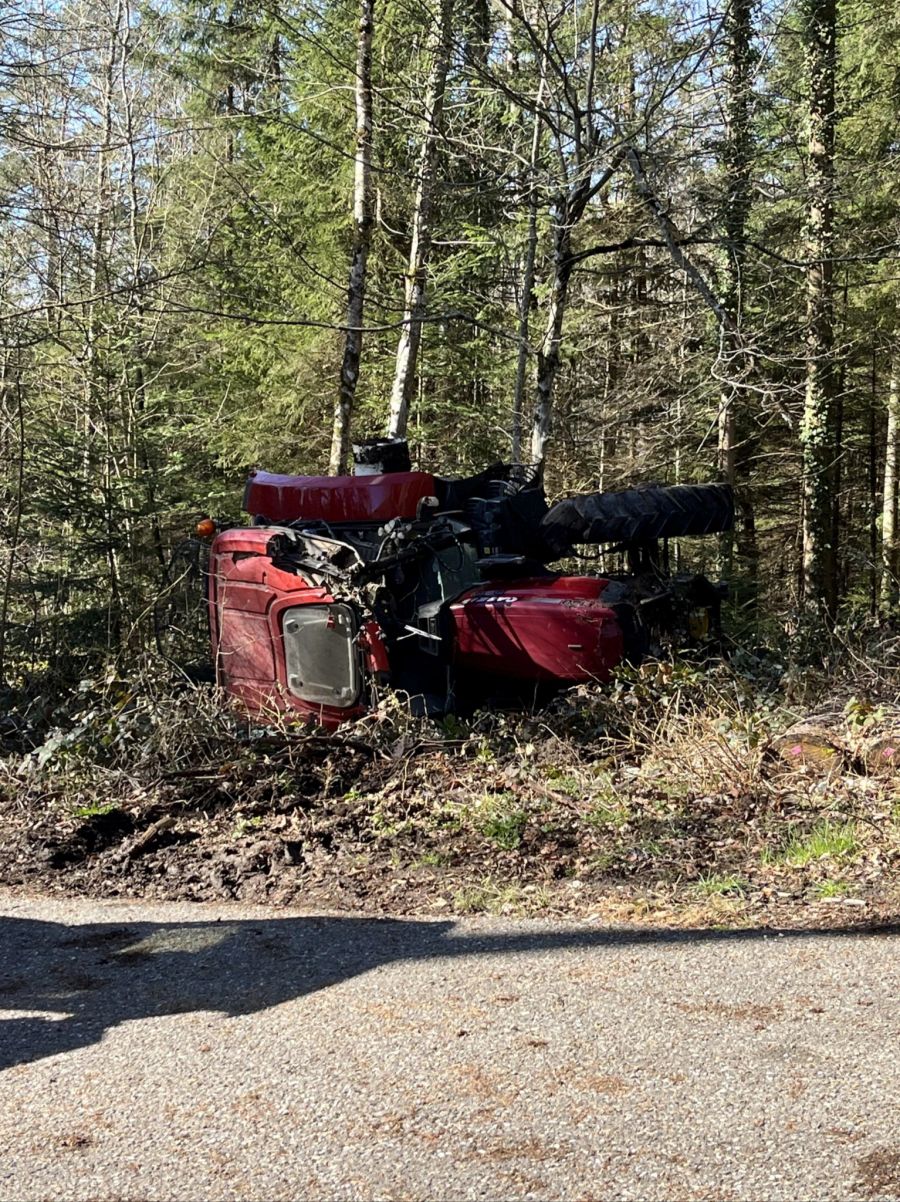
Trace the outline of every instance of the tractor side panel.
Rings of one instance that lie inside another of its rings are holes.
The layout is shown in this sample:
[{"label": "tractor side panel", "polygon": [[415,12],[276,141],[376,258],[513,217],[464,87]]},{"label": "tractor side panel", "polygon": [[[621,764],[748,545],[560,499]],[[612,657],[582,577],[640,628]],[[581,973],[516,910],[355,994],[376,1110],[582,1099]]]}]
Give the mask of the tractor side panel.
[{"label": "tractor side panel", "polygon": [[624,655],[623,634],[614,611],[601,600],[607,581],[591,578],[563,577],[515,581],[469,591],[449,607],[455,633],[455,661],[459,671],[505,676],[523,680],[575,682],[590,680],[606,681]]}]

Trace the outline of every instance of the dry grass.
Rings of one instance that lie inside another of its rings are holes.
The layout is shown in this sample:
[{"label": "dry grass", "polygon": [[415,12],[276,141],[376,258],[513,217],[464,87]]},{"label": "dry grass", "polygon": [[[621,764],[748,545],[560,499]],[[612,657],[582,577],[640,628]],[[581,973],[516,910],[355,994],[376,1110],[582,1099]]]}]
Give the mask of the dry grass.
[{"label": "dry grass", "polygon": [[[173,828],[128,864],[127,887],[203,897],[230,895],[259,897],[325,896],[330,903],[470,911],[531,912],[543,908],[623,914],[636,921],[738,924],[788,903],[838,908],[865,900],[895,904],[900,858],[900,790],[892,777],[869,778],[853,768],[823,777],[808,766],[793,772],[769,753],[770,740],[797,716],[773,673],[752,675],[720,663],[706,670],[665,664],[622,675],[609,689],[575,688],[538,713],[489,713],[437,723],[414,719],[390,696],[363,720],[330,737],[321,731],[249,722],[210,691],[108,682],[73,702],[63,720],[34,749],[0,758],[5,876],[24,869],[49,879],[57,862],[78,888],[123,887],[121,846],[170,814]],[[892,702],[852,696],[848,713],[891,721]]]}]

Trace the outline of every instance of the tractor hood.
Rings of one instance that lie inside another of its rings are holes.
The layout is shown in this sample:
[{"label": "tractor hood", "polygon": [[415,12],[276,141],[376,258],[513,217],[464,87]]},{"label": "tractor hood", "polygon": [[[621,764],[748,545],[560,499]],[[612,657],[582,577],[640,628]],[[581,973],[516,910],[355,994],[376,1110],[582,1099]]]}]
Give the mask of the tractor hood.
[{"label": "tractor hood", "polygon": [[339,523],[386,521],[393,518],[414,519],[421,499],[435,494],[435,480],[430,474],[421,472],[399,472],[380,475],[321,477],[281,475],[258,470],[251,473],[245,486],[243,509],[252,515],[257,524],[284,524],[300,520]]}]

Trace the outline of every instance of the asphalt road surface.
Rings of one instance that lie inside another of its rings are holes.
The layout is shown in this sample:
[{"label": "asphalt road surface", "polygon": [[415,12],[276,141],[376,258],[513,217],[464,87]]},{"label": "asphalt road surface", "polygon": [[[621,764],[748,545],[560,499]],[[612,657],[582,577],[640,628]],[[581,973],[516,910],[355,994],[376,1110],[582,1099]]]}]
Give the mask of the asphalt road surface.
[{"label": "asphalt road surface", "polygon": [[751,931],[666,932],[513,920],[394,921],[246,907],[42,900],[0,894],[0,1197],[5,1200],[322,1199],[898,1199],[900,1191],[900,931],[860,934]]}]

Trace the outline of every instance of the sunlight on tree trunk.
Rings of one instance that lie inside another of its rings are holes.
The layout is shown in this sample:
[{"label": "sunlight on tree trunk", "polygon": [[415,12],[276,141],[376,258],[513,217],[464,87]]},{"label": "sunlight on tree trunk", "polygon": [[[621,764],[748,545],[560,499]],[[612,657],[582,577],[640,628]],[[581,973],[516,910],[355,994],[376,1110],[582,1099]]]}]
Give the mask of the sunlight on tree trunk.
[{"label": "sunlight on tree trunk", "polygon": [[886,438],[882,501],[882,530],[880,607],[883,614],[889,615],[896,603],[898,558],[897,553],[898,493],[898,472],[900,468],[900,377],[896,360],[892,365],[887,406]]},{"label": "sunlight on tree trunk", "polygon": [[831,466],[834,460],[833,419],[835,384],[833,316],[834,163],[835,124],[836,0],[804,0],[803,12],[808,94],[807,228],[806,390],[801,439],[803,458],[803,570],[804,610],[812,626],[831,619],[834,608],[832,558],[837,549],[832,544]]},{"label": "sunlight on tree trunk", "polygon": [[571,221],[569,205],[561,197],[555,206],[553,217],[552,283],[548,302],[545,333],[538,353],[535,401],[532,420],[531,459],[534,464],[543,464],[547,447],[552,431],[552,413],[554,386],[560,362],[560,350],[569,284],[573,267],[571,256]]},{"label": "sunlight on tree trunk", "polygon": [[349,278],[345,341],[340,373],[339,393],[335,411],[329,469],[332,475],[346,471],[349,454],[352,419],[361,360],[367,267],[373,220],[371,191],[372,115],[372,49],[374,0],[361,0],[359,17],[355,84],[356,132],[356,148],[354,166],[353,240]]},{"label": "sunlight on tree trunk", "polygon": [[513,462],[520,462],[522,453],[524,402],[529,352],[530,315],[533,302],[537,243],[538,196],[536,175],[540,152],[542,122],[540,110],[543,101],[546,78],[542,69],[536,99],[528,178],[529,182],[525,252],[518,316],[518,344],[512,415],[511,455]]},{"label": "sunlight on tree trunk", "polygon": [[412,238],[406,278],[403,324],[398,344],[390,405],[388,437],[401,437],[406,435],[410,403],[414,395],[417,360],[425,311],[426,275],[432,240],[432,215],[437,181],[436,167],[452,41],[453,0],[441,0],[438,23],[434,35],[432,68],[426,94],[424,123],[412,222]]}]

